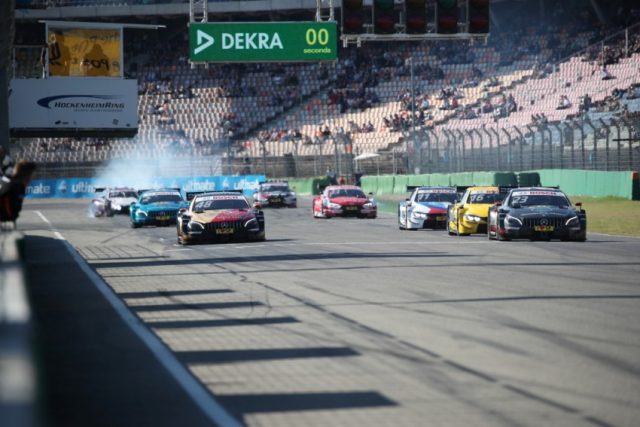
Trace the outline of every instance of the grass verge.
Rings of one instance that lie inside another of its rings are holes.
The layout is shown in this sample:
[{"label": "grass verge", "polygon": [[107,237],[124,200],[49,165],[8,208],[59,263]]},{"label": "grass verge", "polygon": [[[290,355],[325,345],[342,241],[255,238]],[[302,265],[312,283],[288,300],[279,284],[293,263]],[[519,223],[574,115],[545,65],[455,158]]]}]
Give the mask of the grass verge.
[{"label": "grass verge", "polygon": [[[621,198],[610,197],[604,198],[573,196],[570,198],[573,203],[582,201],[583,207],[587,212],[588,226],[588,232],[592,232],[608,234],[640,237],[640,201],[633,201]],[[376,196],[381,212],[396,214],[398,203],[406,197],[403,195]]]}]

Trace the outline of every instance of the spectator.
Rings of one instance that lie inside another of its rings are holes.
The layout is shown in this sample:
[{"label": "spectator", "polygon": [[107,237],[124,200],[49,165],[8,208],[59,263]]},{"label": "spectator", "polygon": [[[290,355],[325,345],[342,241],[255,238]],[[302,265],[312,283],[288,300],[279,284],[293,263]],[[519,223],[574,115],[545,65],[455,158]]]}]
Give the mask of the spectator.
[{"label": "spectator", "polygon": [[14,163],[13,159],[8,155],[4,146],[0,145],[0,177],[10,177],[13,171]]},{"label": "spectator", "polygon": [[600,73],[601,77],[601,80],[608,80],[616,78],[607,70],[606,65],[603,65]]},{"label": "spectator", "polygon": [[558,107],[557,105],[556,109],[566,109],[571,108],[572,105],[570,101],[566,95],[561,95],[559,100]]},{"label": "spectator", "polygon": [[23,200],[26,194],[26,189],[31,180],[36,168],[36,164],[22,159],[15,167],[13,174],[11,178],[4,176],[0,178],[0,222],[12,222],[15,229],[15,222],[18,217],[22,207]]}]

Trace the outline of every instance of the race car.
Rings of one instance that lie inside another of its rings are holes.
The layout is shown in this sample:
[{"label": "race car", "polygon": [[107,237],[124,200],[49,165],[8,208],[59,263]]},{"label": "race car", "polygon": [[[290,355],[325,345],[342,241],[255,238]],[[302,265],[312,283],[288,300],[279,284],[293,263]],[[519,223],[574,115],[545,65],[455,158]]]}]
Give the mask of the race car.
[{"label": "race car", "polygon": [[90,210],[91,215],[95,217],[105,216],[110,217],[117,213],[128,213],[131,203],[135,202],[137,198],[137,192],[131,188],[96,188],[95,191],[100,194],[91,201]]},{"label": "race car", "polygon": [[261,182],[257,190],[253,196],[253,200],[260,203],[262,207],[282,207],[297,208],[297,200],[296,193],[292,191],[286,181],[268,181],[266,182]]},{"label": "race car", "polygon": [[248,241],[262,241],[266,240],[264,214],[258,207],[258,203],[251,207],[241,190],[237,191],[229,191],[207,192],[194,195],[188,208],[181,211],[177,220],[177,238],[179,244],[185,244],[209,242]]},{"label": "race car", "polygon": [[370,193],[369,197],[364,193],[360,187],[349,185],[332,185],[324,188],[321,194],[313,198],[312,209],[314,218],[350,217],[369,218],[373,219],[377,217],[377,204]]},{"label": "race car", "polygon": [[490,208],[487,234],[489,239],[506,240],[517,238],[542,239],[548,240],[553,238],[563,240],[585,241],[587,226],[586,212],[582,208],[582,204],[577,202],[574,208],[565,193],[556,188],[534,187],[513,189],[502,202]]},{"label": "race car", "polygon": [[446,229],[450,235],[467,235],[477,233],[486,233],[487,229],[487,220],[489,208],[497,202],[502,200],[511,187],[483,186],[473,186],[467,188],[459,202],[453,204],[448,207]]},{"label": "race car", "polygon": [[398,212],[398,222],[400,230],[415,230],[425,228],[445,228],[446,223],[448,206],[456,202],[457,196],[457,192],[456,187],[437,187],[415,186],[407,186],[407,191],[412,191],[410,197],[399,203]]},{"label": "race car", "polygon": [[131,204],[130,209],[130,219],[132,228],[137,228],[146,225],[168,225],[176,222],[178,211],[185,208],[189,205],[183,198],[178,189],[159,189],[157,190],[145,190],[140,193],[137,202]]}]

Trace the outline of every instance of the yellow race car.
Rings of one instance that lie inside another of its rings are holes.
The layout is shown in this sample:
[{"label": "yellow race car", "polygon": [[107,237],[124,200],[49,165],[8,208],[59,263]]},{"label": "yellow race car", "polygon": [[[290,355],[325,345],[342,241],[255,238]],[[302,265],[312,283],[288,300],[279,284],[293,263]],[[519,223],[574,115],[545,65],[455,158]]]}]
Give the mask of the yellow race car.
[{"label": "yellow race car", "polygon": [[489,208],[497,202],[502,200],[508,191],[508,187],[488,186],[474,186],[467,188],[459,202],[449,206],[447,214],[447,222],[446,227],[449,235],[467,235],[477,233],[487,233],[487,220]]}]

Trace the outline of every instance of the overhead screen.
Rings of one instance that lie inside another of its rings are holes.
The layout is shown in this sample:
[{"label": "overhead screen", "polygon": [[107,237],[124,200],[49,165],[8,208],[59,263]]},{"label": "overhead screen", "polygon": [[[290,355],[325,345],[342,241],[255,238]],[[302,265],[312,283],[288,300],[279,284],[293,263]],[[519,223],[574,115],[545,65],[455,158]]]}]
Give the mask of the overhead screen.
[{"label": "overhead screen", "polygon": [[138,125],[137,112],[137,81],[130,79],[66,77],[66,78],[32,79],[12,79],[9,100],[9,122],[11,135],[15,137],[26,136],[99,136],[103,134],[129,136],[136,134]]},{"label": "overhead screen", "polygon": [[47,25],[47,31],[48,51],[49,55],[48,68],[50,76],[93,77],[122,77],[122,28],[110,29],[57,27],[53,25]]}]

